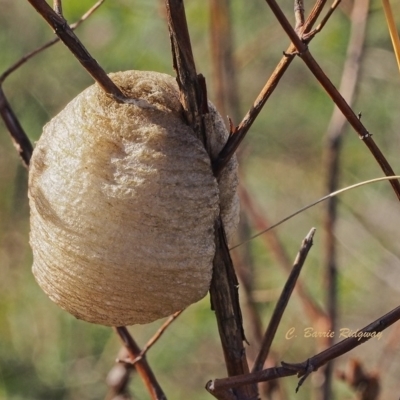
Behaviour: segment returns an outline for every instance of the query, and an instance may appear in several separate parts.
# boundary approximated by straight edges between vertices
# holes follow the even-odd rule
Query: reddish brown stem
[[[166,400],[166,397],[159,384],[144,355],[135,365],[135,368],[141,377],[151,396],[152,400]],[[139,347],[136,343],[126,327],[116,327],[115,329],[127,350],[131,359],[133,360],[138,357],[141,351]]]
[[[253,367],[252,372],[261,371],[268,356],[271,345],[274,338],[282,317],[293,291],[309,251],[313,243],[313,239],[315,232],[315,228],[312,228],[311,230],[303,241],[294,263],[292,270],[279,298],[269,323],[263,339],[261,348]]]
[[[400,319],[400,307],[398,307],[357,332],[354,337],[350,336],[326,350],[321,352],[305,361],[301,363],[294,364],[282,363],[282,367],[270,368],[262,371],[244,375],[220,379],[216,379],[207,383],[207,390],[212,393],[222,391],[244,385],[266,381],[284,377],[296,375],[300,377],[308,376],[311,372],[316,370],[328,362],[346,353],[359,346],[363,343],[373,338],[377,340],[375,336],[396,322]]]
[[[274,91],[290,64],[294,58],[294,54],[290,56],[295,50],[294,44],[291,44],[285,53],[290,55],[288,56],[284,56],[279,63],[251,107],[239,125],[232,131],[228,141],[216,159],[213,163],[213,167],[214,173],[218,176],[222,170],[236,151],[267,101]],[[317,1],[305,23],[301,32],[301,34],[309,32],[320,14],[327,0],[317,0]]]
[[[87,71],[106,93],[113,96],[117,100],[122,102],[127,100],[122,92],[113,82],[97,62],[90,54],[80,41],[63,17],[59,15],[43,0],[28,0],[30,3],[54,30],[56,34],[60,39],[69,49]]]
[[[0,75],[0,84],[12,73],[25,63],[36,55],[60,41],[60,37],[56,37],[42,46],[27,54],[20,59]],[[71,29],[74,30],[78,27],[89,17],[103,4],[105,0],[100,0],[94,4],[79,20],[70,26]]]
[[[311,54],[307,46],[299,37],[292,27],[279,6],[275,0],[266,0],[271,9],[294,45],[296,49],[297,53],[317,79],[338,107],[357,133],[360,139],[365,143],[387,177],[395,175],[394,171],[378,147],[373,140],[371,135],[364,126],[357,115],[353,111],[336,88],[323,71]],[[391,180],[390,183],[399,200],[400,200],[400,183],[396,180]],[[289,57],[294,56],[291,53]]]

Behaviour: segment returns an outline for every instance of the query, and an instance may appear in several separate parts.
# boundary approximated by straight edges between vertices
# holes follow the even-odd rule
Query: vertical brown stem
[[[235,119],[240,115],[238,94],[235,69],[235,61],[233,55],[233,42],[232,29],[230,0],[210,0],[210,18],[211,48],[213,72],[213,87],[215,95],[215,103],[218,110],[223,117],[228,115]]]
[[[369,7],[369,0],[360,0],[354,4],[351,16],[352,27],[347,50],[347,54],[339,90],[343,97],[351,107],[353,101],[360,67],[360,60],[362,53],[365,36],[367,16]],[[337,281],[338,277],[337,266],[337,249],[335,237],[335,231],[337,220],[337,199],[334,197],[327,199],[327,205],[325,221],[325,229],[326,233],[325,242],[326,274],[326,279],[325,284],[328,296],[327,301],[327,306],[330,323],[329,329],[335,332],[337,324]],[[340,172],[340,156],[346,119],[336,106],[328,127],[325,157],[325,168],[327,172],[327,176],[326,189],[328,193],[332,193],[338,189],[339,176]],[[322,397],[325,400],[331,399],[331,393],[333,362],[327,364],[326,368],[324,372],[325,376]],[[327,348],[333,344],[333,338],[328,338],[326,344]]]
[[[244,336],[238,294],[237,280],[226,242],[224,230],[221,219],[219,217],[215,225],[215,237],[216,251],[213,262],[213,275],[210,290],[212,306],[215,312],[227,369],[229,375],[239,375],[248,373],[247,361],[243,344]],[[177,77],[180,93],[180,97],[186,119],[197,135],[203,142],[207,150],[207,135],[203,116],[208,112],[205,79],[197,75],[187,25],[183,0],[165,0],[172,51],[174,67],[177,73]],[[237,400],[249,400],[258,398],[256,385],[249,385],[236,389]]]

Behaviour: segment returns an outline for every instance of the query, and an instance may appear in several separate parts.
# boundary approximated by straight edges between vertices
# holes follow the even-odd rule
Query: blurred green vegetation
[[[80,322],[59,309],[41,292],[30,273],[31,255],[28,239],[27,171],[23,168],[3,123],[0,123],[0,400],[51,399],[103,399],[107,391],[105,379],[115,360],[120,344],[112,329]],[[295,59],[244,142],[241,160],[242,180],[258,207],[274,222],[325,194],[322,161],[325,131],[333,108],[332,102],[300,60]],[[387,183],[378,183],[343,195],[336,235],[339,252],[339,298],[340,326],[358,329],[398,305],[400,270],[398,231],[400,220],[397,200]],[[76,32],[98,62],[109,72],[130,69],[154,70],[173,74],[167,27],[163,14],[163,1],[106,1]],[[209,379],[226,376],[215,320],[206,298],[183,313],[150,352],[147,357],[169,399],[210,399],[203,387]],[[366,43],[354,110],[363,114],[362,119],[396,172],[400,173],[400,116],[399,107],[400,79],[379,0],[371,3]],[[43,125],[84,88],[92,83],[91,79],[62,44],[58,44],[34,58],[11,75],[2,86],[31,141],[38,140]],[[290,43],[264,2],[233,0],[232,11],[240,99],[243,115],[250,106]],[[26,1],[0,0],[0,73],[21,57],[53,37],[51,30]],[[313,225],[319,229],[302,275],[306,287],[320,305],[325,305],[326,295],[323,287],[324,259],[323,206],[317,206],[276,229],[290,257],[294,258],[301,241]],[[345,2],[309,47],[335,85],[339,84],[350,29],[349,2]],[[251,242],[257,294],[261,298],[269,298],[257,304],[265,325],[286,277],[259,238]],[[291,341],[285,340],[285,333],[291,326],[300,331],[309,324],[298,297],[293,295],[273,347],[279,361],[300,362],[317,352],[316,341],[299,337]],[[206,76],[210,98],[214,97],[211,74],[208,2],[188,0],[186,4],[188,20],[198,71]],[[382,175],[375,161],[351,129],[347,128],[341,162],[341,186]],[[359,356],[371,370],[378,370],[382,360],[388,358],[387,346],[393,327],[384,332],[382,341],[371,341],[337,361],[336,366],[344,370],[347,358]],[[383,398],[398,398],[400,366],[394,359],[381,371]],[[296,377],[282,380],[288,398],[307,399],[317,382],[310,378],[295,397]],[[69,22],[75,22],[94,2],[87,0],[65,2],[64,13]],[[142,346],[161,324],[157,322],[146,326],[135,326],[130,330]],[[135,399],[149,398],[138,378],[134,377],[130,389]],[[351,398],[351,392],[344,383],[335,382],[336,398]],[[281,2],[288,15],[292,15],[292,2]],[[395,16],[400,14],[400,0],[393,2]],[[306,10],[310,9],[312,2],[306,1]],[[400,350],[390,349],[392,356]]]

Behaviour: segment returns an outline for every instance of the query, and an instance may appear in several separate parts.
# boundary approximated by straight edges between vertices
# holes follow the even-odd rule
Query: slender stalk
[[[360,69],[360,62],[363,51],[369,5],[369,0],[360,0],[354,3],[351,15],[351,31],[347,51],[347,55],[343,70],[339,91],[351,107],[354,98]],[[325,220],[325,247],[326,273],[325,284],[327,295],[327,307],[330,323],[328,329],[335,331],[337,323],[337,291],[337,249],[335,237],[335,232],[337,217],[337,197],[332,197],[327,200]],[[336,106],[326,132],[326,147],[324,157],[325,168],[327,172],[326,183],[327,192],[335,192],[338,187],[340,167],[340,156],[346,119]],[[328,400],[332,397],[331,391],[333,364],[328,362],[324,372],[323,399]],[[327,348],[333,344],[334,338],[329,337],[325,339]]]
[[[69,49],[87,71],[106,93],[112,96],[117,100],[123,102],[127,100],[122,92],[113,82],[102,68],[83,45],[63,17],[56,12],[43,0],[28,0],[29,2],[36,10],[54,30],[56,34],[60,39]]]
[[[392,176],[382,177],[369,180],[358,183],[344,188],[336,191],[325,196],[304,207],[291,214],[265,229],[252,236],[244,242],[242,242],[231,247],[230,246],[230,250],[234,249],[240,246],[245,243],[250,241],[263,234],[271,230],[285,222],[304,211],[332,197],[334,197],[347,191],[369,184],[385,180],[395,180],[400,179],[400,175],[394,175]]]
[[[57,37],[46,43],[40,47],[25,55],[0,75],[0,84],[12,73],[25,63],[38,54],[46,49],[59,42],[61,38]],[[99,0],[76,22],[70,25],[70,29],[74,30],[77,28],[88,18],[103,4],[105,0]]]
[[[125,359],[121,358],[117,359],[117,362],[125,363],[133,365],[140,361],[161,337],[168,328],[178,317],[183,311],[178,311],[169,317],[157,331],[147,342],[138,355],[133,359]]]
[[[395,175],[394,171],[378,147],[373,140],[371,135],[361,122],[360,119],[354,112],[336,88],[323,71],[311,54],[307,46],[299,37],[292,27],[279,6],[275,0],[266,0],[266,1],[292,42],[296,48],[297,53],[317,79],[338,107],[357,133],[360,139],[365,143],[387,177]],[[393,180],[390,182],[395,193],[400,201],[400,182]]]
[[[4,122],[10,134],[13,141],[14,145],[18,152],[25,166],[28,167],[33,151],[33,147],[29,139],[21,125],[19,121],[11,107],[6,97],[0,83],[0,115]]]
[[[144,355],[135,365],[137,371],[141,377],[149,392],[151,399],[156,400],[166,400],[166,397],[159,384]],[[127,350],[131,359],[134,360],[139,355],[141,351],[126,327],[116,327],[115,330],[116,331]]]
[[[400,72],[400,40],[393,14],[389,0],[382,0],[383,7],[389,31],[393,46],[398,66]]]
[[[213,393],[253,383],[257,383],[294,375],[301,377],[307,377],[312,372],[316,370],[328,362],[345,354],[371,339],[376,340],[380,338],[379,334],[400,319],[400,306],[361,329],[353,332],[344,332],[340,334],[347,338],[327,349],[300,363],[292,364],[282,362],[282,367],[269,368],[262,371],[239,376],[212,380],[208,382],[206,387],[209,392]],[[301,379],[299,385],[305,380]]]
[[[316,229],[312,228],[303,241],[300,249],[297,255],[291,272],[279,298],[269,323],[263,339],[261,348],[253,367],[252,372],[261,371],[268,356],[272,342],[274,338],[282,317],[293,291],[309,251],[313,243],[313,239]]]
[[[234,119],[239,118],[240,113],[239,100],[236,77],[236,63],[233,54],[233,41],[230,0],[210,0],[210,27],[211,49],[213,72],[213,87],[215,95],[215,104],[220,114],[224,117],[228,115]]]
[[[231,134],[226,144],[216,159],[213,163],[214,174],[218,176],[229,160],[236,151],[267,101],[272,94],[294,58],[294,54],[290,55],[296,50],[292,43],[284,54],[290,54],[282,58],[268,80],[260,93],[247,113],[238,126],[231,130]],[[309,16],[304,24],[300,34],[302,35],[309,32],[320,14],[327,0],[317,0]]]

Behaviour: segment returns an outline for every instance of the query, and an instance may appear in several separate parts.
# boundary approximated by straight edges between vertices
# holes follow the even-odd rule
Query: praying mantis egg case
[[[29,197],[31,213],[30,241],[33,252],[33,273],[39,285],[55,303],[78,318],[89,322],[112,326],[118,326],[147,323],[174,313],[203,298],[209,289],[214,253],[214,223],[220,211],[228,239],[238,224],[237,163],[234,157],[217,181],[212,172],[210,158],[203,145],[183,119],[176,80],[170,76],[156,72],[128,71],[109,75],[129,98],[140,99],[141,106],[117,103],[94,84],[80,94],[46,125],[34,151],[29,170]],[[228,134],[221,117],[210,103],[211,135],[208,139],[214,158],[226,142]]]

